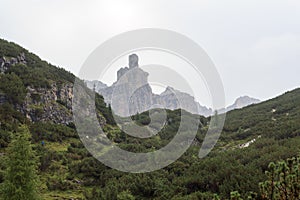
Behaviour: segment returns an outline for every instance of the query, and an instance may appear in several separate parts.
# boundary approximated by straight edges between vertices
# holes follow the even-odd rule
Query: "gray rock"
[[[28,87],[27,88],[28,93],[27,94],[24,102],[20,110],[29,120],[34,122],[39,121],[50,121],[54,123],[63,124],[69,124],[73,122],[72,109],[73,88],[73,84],[66,84],[59,86],[54,83],[51,85],[51,89],[39,88],[39,89]]]
[[[26,63],[26,58],[24,53],[21,53],[17,58],[11,57],[13,58],[7,59],[4,57],[0,58],[0,73],[4,73],[8,70],[10,66],[18,64],[26,64],[27,62]]]
[[[18,63],[18,59],[13,57],[13,58],[10,59],[10,65],[14,65]]]
[[[119,79],[130,70],[129,69],[128,67],[123,67],[125,68],[121,68],[121,69],[117,71],[117,80],[121,80]]]
[[[119,115],[125,117],[129,116],[149,110],[153,108],[163,108],[173,110],[181,108],[191,113],[195,114],[199,114],[203,115],[208,116],[212,114],[212,110],[200,105],[199,103],[195,101],[193,97],[187,93],[181,92],[170,87],[167,87],[165,91],[159,95],[154,94],[148,82],[148,78],[149,74],[138,67],[138,57],[135,53],[129,56],[129,68],[125,67],[118,70],[117,75],[117,81],[110,86],[98,89],[97,90],[95,86],[95,91],[102,95],[106,103],[111,105],[114,112]],[[91,89],[93,89],[92,84],[86,85]]]
[[[131,54],[129,57],[129,68],[139,67],[137,66],[139,66],[138,63],[139,59],[137,55],[135,54]]]
[[[5,64],[5,60],[2,58],[0,58],[0,73],[4,73],[6,71]]]
[[[2,58],[0,58],[0,67],[3,67],[5,63],[5,60]]]
[[[235,109],[239,109],[245,107],[249,105],[254,104],[260,103],[260,101],[261,100],[257,99],[247,96],[242,96],[237,99],[236,100],[232,105],[227,107],[226,110],[227,112]]]
[[[26,64],[26,60],[25,53],[23,52],[18,56],[17,57],[18,62]]]

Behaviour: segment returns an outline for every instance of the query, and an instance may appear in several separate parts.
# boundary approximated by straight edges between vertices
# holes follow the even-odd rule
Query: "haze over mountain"
[[[256,104],[262,102],[258,99],[247,96],[242,96],[240,97],[231,105],[226,108],[226,111],[234,110],[235,109],[239,109],[247,106],[252,104]]]
[[[153,93],[148,81],[148,73],[144,71],[140,68],[138,63],[139,59],[136,54],[129,55],[129,67],[122,68],[117,71],[117,81],[112,84],[111,86],[107,87],[101,81],[86,81],[87,85],[90,89],[93,89],[104,97],[106,103],[110,104],[115,113],[121,116],[129,116],[149,110],[152,108],[164,108],[172,110],[181,108],[191,113],[207,116],[211,114],[212,110],[200,105],[192,96],[188,94],[175,89],[171,87],[167,87],[162,93],[158,95]]]
[[[210,108],[200,105],[200,103],[196,101],[194,97],[187,93],[178,90],[169,86],[160,94],[154,94],[148,82],[148,73],[144,71],[140,68],[138,63],[139,59],[136,54],[129,55],[129,67],[121,68],[117,71],[117,81],[110,86],[108,86],[100,81],[94,80],[92,81],[86,80],[87,87],[94,90],[103,96],[106,103],[111,105],[114,112],[121,116],[129,116],[146,111],[152,108],[162,108],[174,110],[181,108],[193,114],[199,114],[205,116],[210,116],[215,112]],[[246,96],[244,96],[237,99],[233,104],[224,109],[218,111],[221,113],[227,112],[234,109],[246,107],[246,106],[261,102],[257,99]],[[113,103],[116,99],[117,103]]]

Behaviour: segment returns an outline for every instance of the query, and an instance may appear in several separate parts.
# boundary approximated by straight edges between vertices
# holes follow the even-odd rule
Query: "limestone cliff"
[[[111,105],[115,113],[121,116],[128,116],[143,112],[153,108],[163,108],[173,110],[181,108],[191,113],[196,114],[200,114],[206,116],[211,116],[212,110],[200,105],[192,96],[188,94],[174,89],[168,86],[165,91],[159,95],[154,94],[148,82],[148,73],[142,70],[139,66],[138,62],[139,60],[137,54],[133,54],[129,56],[129,61],[128,66],[130,67],[125,67],[118,70],[117,75],[117,81],[108,87],[96,87],[99,85],[103,86],[104,84],[99,81],[86,81],[87,86],[92,89],[92,88],[104,97],[106,103]]]

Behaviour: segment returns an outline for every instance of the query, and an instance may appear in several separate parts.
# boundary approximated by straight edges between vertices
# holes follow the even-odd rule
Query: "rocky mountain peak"
[[[234,104],[235,104],[237,108],[241,108],[247,105],[253,104],[255,103],[259,103],[260,101],[260,100],[253,98],[252,98],[248,96],[242,96],[240,97],[236,100]]]
[[[211,110],[204,107],[194,100],[194,97],[188,94],[175,89],[169,86],[166,89],[166,90],[159,95],[154,94],[148,82],[148,78],[149,74],[141,69],[138,64],[139,58],[136,54],[131,54],[129,57],[129,67],[120,68],[117,72],[117,81],[108,87],[96,90],[100,94],[104,97],[106,103],[110,104],[115,113],[121,116],[128,116],[136,114],[138,112],[140,113],[148,110],[154,107],[159,108],[163,108],[172,110],[181,108],[185,110],[194,114],[199,114],[207,116],[211,114]],[[86,81],[88,86],[92,89],[90,81]],[[114,103],[114,100],[118,100],[118,102]],[[130,102],[130,105],[127,103]]]
[[[129,57],[129,67],[120,68],[117,72],[117,81],[120,81],[121,77],[122,77],[123,81],[122,79],[123,84],[126,81],[129,83],[131,82],[144,83],[148,83],[148,73],[139,68],[139,64],[138,63],[139,59],[137,55],[135,54],[131,54]],[[126,74],[126,78],[122,76],[125,75]],[[131,80],[123,80],[125,79],[129,79]],[[131,72],[129,73],[126,72]]]
[[[86,81],[88,87],[94,90],[103,96],[106,103],[111,105],[114,111],[121,116],[128,116],[146,111],[154,107],[159,108],[163,108],[173,110],[181,108],[193,114],[199,114],[205,116],[209,116],[214,113],[212,109],[201,105],[195,101],[195,98],[189,94],[175,89],[168,85],[165,90],[159,95],[153,93],[148,81],[148,73],[142,70],[139,66],[139,57],[135,54],[131,54],[129,57],[129,67],[120,68],[117,72],[117,81],[108,87],[99,81]],[[218,110],[220,114],[232,110],[237,109],[260,102],[259,100],[248,96],[242,96],[237,99],[232,106]],[[118,102],[113,103],[117,98]],[[130,105],[127,104],[131,101]]]
[[[160,94],[162,95],[166,95],[173,94],[175,90],[173,90],[175,89],[169,86],[167,86],[165,90]]]
[[[226,109],[228,111],[236,109],[238,109],[248,106],[248,105],[260,103],[260,100],[258,99],[247,96],[242,96],[238,98],[237,98],[234,103],[235,104],[233,104]]]
[[[140,66],[139,65],[138,63],[139,59],[137,55],[135,54],[131,54],[129,57],[129,68],[132,68]]]

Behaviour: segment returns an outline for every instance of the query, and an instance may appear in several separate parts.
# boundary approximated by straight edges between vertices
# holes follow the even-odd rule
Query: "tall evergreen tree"
[[[8,149],[6,161],[6,168],[4,178],[4,182],[1,189],[2,196],[3,200],[34,200],[39,199],[37,192],[37,188],[38,178],[36,168],[37,168],[37,164],[34,150],[32,149],[32,145],[30,141],[30,135],[29,131],[27,127],[23,125],[24,126],[19,127],[18,131],[15,135]]]

